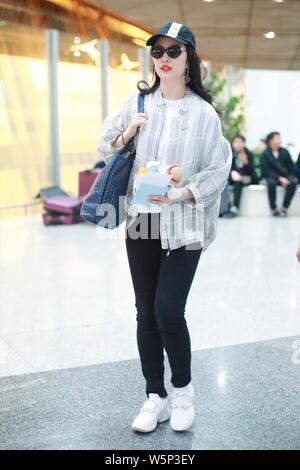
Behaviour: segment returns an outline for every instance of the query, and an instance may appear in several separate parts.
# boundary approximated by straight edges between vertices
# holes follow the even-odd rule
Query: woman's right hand
[[[138,128],[142,128],[146,123],[148,119],[147,115],[144,113],[135,113],[134,115],[133,113],[132,119],[127,129],[126,133],[129,138],[133,137],[135,136],[138,129]]]
[[[137,113],[133,114],[132,119],[127,129],[121,134],[111,143],[112,147],[117,148],[123,147],[125,145],[136,135],[138,128],[143,127],[146,123],[148,119],[147,115],[144,113]]]

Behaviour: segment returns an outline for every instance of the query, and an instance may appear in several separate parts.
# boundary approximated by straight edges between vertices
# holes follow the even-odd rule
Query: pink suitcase
[[[88,193],[94,182],[96,178],[102,170],[100,169],[94,169],[92,170],[88,170],[80,171],[79,174],[79,197],[86,196]]]
[[[82,198],[79,197],[61,196],[51,198],[47,199],[44,203],[44,209],[48,211],[52,211],[65,214],[70,214],[79,213],[82,203]]]
[[[82,222],[82,219],[78,213],[72,214],[62,214],[50,212],[47,212],[42,215],[44,225],[55,225],[62,224],[67,225]]]

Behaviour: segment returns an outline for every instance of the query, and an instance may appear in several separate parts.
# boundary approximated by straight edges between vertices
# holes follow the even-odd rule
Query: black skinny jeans
[[[164,385],[164,348],[168,357],[172,374],[171,382],[176,387],[183,387],[191,381],[191,342],[185,318],[185,307],[190,288],[196,271],[202,250],[199,242],[195,243],[188,249],[184,247],[169,251],[161,248],[161,241],[159,235],[159,213],[139,214],[133,225],[126,230],[126,248],[135,295],[135,299],[137,327],[137,342],[143,375],[146,381],[146,394],[155,393],[162,397],[167,397],[167,392]],[[145,222],[148,223],[147,238],[134,238],[133,230]],[[157,235],[151,237],[151,232],[153,225]]]
[[[250,185],[247,183],[248,184],[241,182],[243,181],[235,181],[237,182],[233,182],[233,186],[234,198],[233,205],[239,209],[240,207],[240,203],[241,199],[242,191],[244,187]]]

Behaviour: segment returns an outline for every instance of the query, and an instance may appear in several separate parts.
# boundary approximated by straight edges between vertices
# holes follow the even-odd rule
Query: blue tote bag
[[[119,226],[126,218],[126,211],[124,205],[128,184],[136,152],[134,145],[134,138],[131,138],[123,149],[118,152],[104,168],[98,176],[83,202],[80,213],[81,217],[86,221],[108,229],[113,229]],[[138,112],[144,112],[144,95],[138,94]]]

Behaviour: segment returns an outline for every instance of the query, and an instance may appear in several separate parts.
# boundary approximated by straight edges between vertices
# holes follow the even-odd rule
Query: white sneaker
[[[185,431],[189,429],[193,423],[195,415],[195,412],[193,404],[194,393],[194,389],[190,382],[187,386],[179,388],[174,388],[171,398],[171,419],[170,423],[171,427],[174,431]]]
[[[153,431],[157,426],[157,424],[166,421],[170,418],[171,412],[168,402],[167,398],[161,398],[158,394],[154,393],[150,393],[148,399],[144,403],[139,413],[133,421],[132,428],[134,431],[146,433]]]

